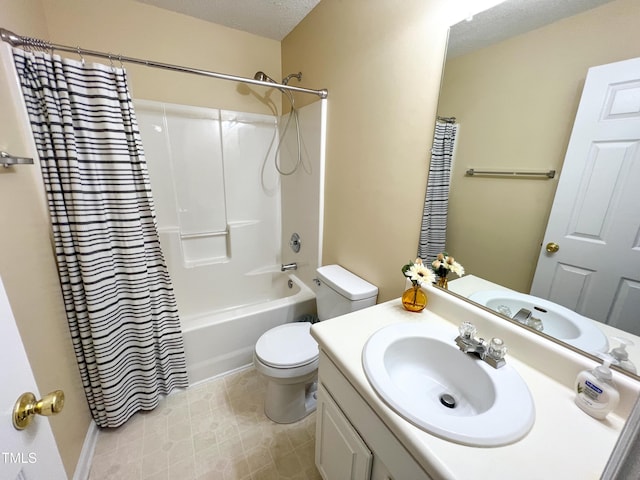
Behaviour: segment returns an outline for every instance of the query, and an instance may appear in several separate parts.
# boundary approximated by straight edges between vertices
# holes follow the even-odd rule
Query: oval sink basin
[[[522,307],[531,311],[533,316],[539,318],[542,322],[544,333],[585,351],[592,353],[608,351],[609,346],[607,337],[596,325],[594,321],[556,303],[530,295],[508,290],[492,290],[477,292],[469,296],[470,300],[483,305],[499,313],[509,316],[506,312],[511,312],[513,317]]]
[[[477,357],[461,352],[454,342],[458,332],[454,329],[426,323],[393,324],[379,330],[370,337],[363,350],[363,365],[366,376],[377,394],[395,411],[401,416],[423,430],[444,439],[467,445],[488,447],[510,444],[524,437],[532,427],[535,417],[534,404],[527,385],[515,370],[507,364],[497,370]]]

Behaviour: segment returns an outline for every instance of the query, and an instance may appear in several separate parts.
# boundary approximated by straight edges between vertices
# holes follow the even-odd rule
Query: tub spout
[[[291,270],[297,270],[297,263],[293,262],[294,263],[282,264],[281,267],[281,271],[283,272]]]

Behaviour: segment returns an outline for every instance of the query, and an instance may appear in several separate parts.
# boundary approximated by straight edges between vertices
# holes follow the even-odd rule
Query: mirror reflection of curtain
[[[456,137],[458,128],[454,118],[450,119],[438,119],[435,128],[424,206],[417,256],[429,264],[435,259],[438,253],[445,251],[448,203],[451,169]]]
[[[41,52],[28,53],[14,48],[14,57],[39,157],[49,205],[60,281],[73,344],[92,417],[100,427],[118,427],[139,410],[151,410],[158,405],[160,397],[179,387],[187,388],[184,348],[173,290],[158,239],[152,195],[142,145],[124,70],[99,64],[90,65]]]

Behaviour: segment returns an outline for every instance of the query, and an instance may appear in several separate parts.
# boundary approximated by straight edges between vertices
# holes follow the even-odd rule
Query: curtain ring
[[[118,60],[120,64],[120,68],[123,69],[124,69],[124,67],[122,59],[122,55],[120,53],[118,56]]]
[[[79,55],[81,62],[82,67],[86,66],[85,65],[85,60],[81,52],[81,50],[79,46],[77,46],[77,54]]]
[[[109,52],[108,57],[112,71],[115,71],[115,67],[113,61],[112,55]]]

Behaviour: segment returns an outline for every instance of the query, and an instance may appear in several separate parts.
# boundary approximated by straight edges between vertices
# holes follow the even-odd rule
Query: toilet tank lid
[[[331,288],[350,300],[359,300],[376,296],[378,292],[378,288],[374,285],[350,272],[339,265],[328,265],[317,268],[317,273],[321,280]]]

